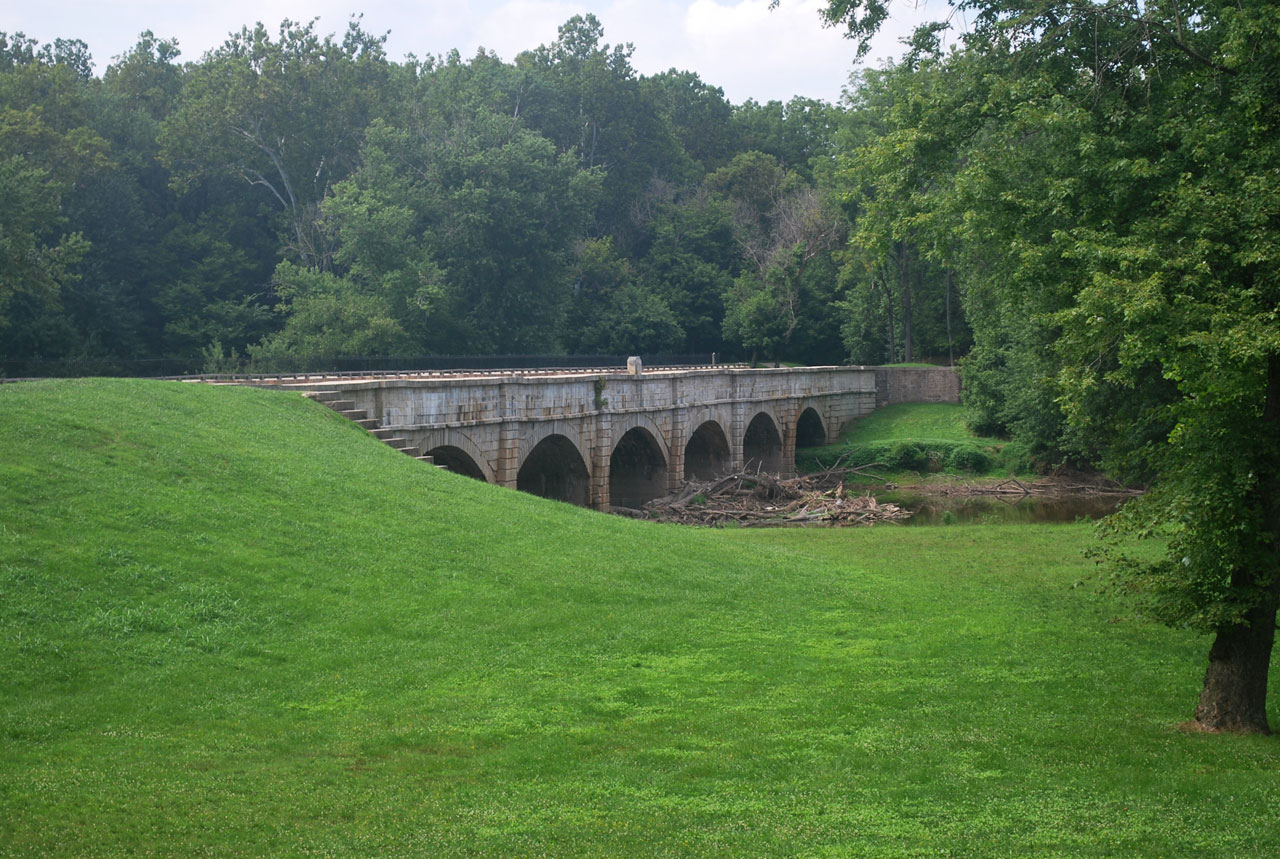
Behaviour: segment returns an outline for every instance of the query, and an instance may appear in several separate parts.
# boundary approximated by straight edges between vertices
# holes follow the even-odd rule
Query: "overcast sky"
[[[221,44],[229,32],[261,20],[274,35],[282,19],[305,21],[318,16],[321,33],[342,33],[352,12],[362,12],[365,30],[379,34],[390,31],[387,45],[389,57],[439,55],[455,48],[470,57],[481,45],[509,61],[519,52],[555,40],[558,26],[575,14],[594,13],[603,24],[607,44],[634,43],[633,65],[642,75],[673,68],[697,72],[704,82],[721,87],[730,101],[788,99],[796,95],[837,101],[853,67],[855,47],[836,31],[823,28],[817,14],[822,0],[783,0],[779,9],[770,11],[766,0],[390,0],[91,0],[0,0],[0,32],[21,32],[44,43],[59,38],[78,38],[88,43],[99,74],[112,59],[130,49],[144,29],[179,41],[182,60],[197,60],[206,51]],[[899,40],[929,14],[940,17],[949,11],[943,0],[895,0],[891,19],[875,44],[869,61],[900,54]]]

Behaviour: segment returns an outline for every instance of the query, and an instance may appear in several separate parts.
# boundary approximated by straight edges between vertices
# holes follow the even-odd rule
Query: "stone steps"
[[[317,390],[303,392],[304,396],[323,404],[364,429],[390,447],[425,463],[443,469],[444,466],[436,465],[432,457],[423,455],[410,439],[398,436],[393,429],[379,428],[377,418],[370,418],[366,409],[357,409],[353,400],[343,399],[339,391]]]

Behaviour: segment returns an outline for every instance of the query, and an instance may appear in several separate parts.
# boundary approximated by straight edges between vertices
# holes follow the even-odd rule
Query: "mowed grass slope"
[[[1090,537],[1085,525],[763,531],[693,530],[613,518],[445,474],[397,453],[322,407],[286,393],[154,382],[79,381],[0,386],[0,855],[939,855],[1272,855],[1280,837],[1280,752],[1274,739],[1200,736],[1175,729],[1192,708],[1208,642],[1136,621],[1118,604],[1074,584],[1091,572],[1079,553]]]
[[[959,404],[939,403],[902,403],[881,408],[855,421],[841,433],[840,441],[830,446],[802,448],[797,452],[797,465],[801,471],[812,472],[829,467],[842,457],[849,466],[878,463],[877,472],[901,481],[929,472],[973,473],[1005,476],[1029,470],[1029,459],[1021,447],[1000,439],[975,435],[965,425],[965,408]]]
[[[971,442],[989,445],[1004,444],[1000,439],[976,436],[964,427],[964,406],[948,403],[904,403],[881,408],[855,422],[843,435],[843,440],[850,444],[866,444],[902,440],[926,442]]]

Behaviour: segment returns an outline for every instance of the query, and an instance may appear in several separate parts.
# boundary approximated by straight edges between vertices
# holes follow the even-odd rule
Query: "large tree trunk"
[[[945,308],[946,330],[948,342],[948,348],[949,366],[955,367],[952,331],[951,311],[952,272],[949,268],[946,272],[945,291]]]
[[[1260,571],[1268,585],[1246,617],[1246,623],[1219,629],[1211,650],[1203,687],[1195,715],[1195,724],[1207,730],[1270,734],[1266,706],[1269,667],[1276,629],[1277,609],[1280,604],[1280,577]],[[1271,549],[1274,566],[1280,569],[1280,462],[1276,462],[1280,454],[1280,356],[1272,356],[1268,362],[1267,389],[1262,418],[1262,459],[1259,465],[1265,477],[1260,481],[1258,502],[1270,531]],[[1244,578],[1248,572],[1241,571],[1236,574]]]
[[[913,350],[912,315],[912,288],[907,246],[903,242],[900,246],[900,267],[903,307],[902,308],[904,355],[904,362],[909,363],[914,360]]]
[[[1274,595],[1248,613],[1248,625],[1236,625],[1219,630],[1211,649],[1203,687],[1195,713],[1195,724],[1206,730],[1269,734],[1266,705],[1269,666],[1274,639],[1277,611],[1276,601]]]
[[[882,283],[885,300],[885,307],[887,322],[888,358],[884,363],[892,364],[898,362],[896,339],[896,330],[894,314],[895,297],[889,283],[889,272],[885,269],[882,273]]]

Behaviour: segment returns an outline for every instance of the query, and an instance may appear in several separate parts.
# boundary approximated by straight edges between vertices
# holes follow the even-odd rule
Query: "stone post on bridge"
[[[740,472],[744,466],[744,440],[747,423],[747,405],[740,401],[735,400],[732,405],[732,415],[731,434],[729,439],[730,447],[730,472]]]
[[[792,474],[782,474],[784,478],[794,476],[794,467],[797,444],[798,402],[794,399],[789,399],[779,405],[778,414],[783,426],[779,427],[782,438],[782,463],[792,466]]]
[[[673,375],[670,383],[671,387],[670,402],[675,406],[672,410],[670,438],[667,440],[669,452],[667,487],[669,492],[676,492],[682,487],[685,469],[685,445],[689,436],[689,408],[683,404],[681,393],[681,378]]]
[[[517,387],[502,383],[499,388],[499,397],[502,423],[498,427],[499,442],[494,472],[497,485],[515,489],[518,483],[520,426],[517,417],[517,408],[514,398]]]
[[[612,415],[602,410],[597,413],[594,423],[594,437],[589,444],[590,456],[590,487],[588,504],[594,509],[605,512],[610,511],[610,469],[612,450]]]
[[[667,489],[671,492],[677,492],[683,485],[685,469],[685,452],[684,447],[688,437],[689,408],[681,407],[672,410],[671,432],[668,444],[670,459],[668,466]]]

